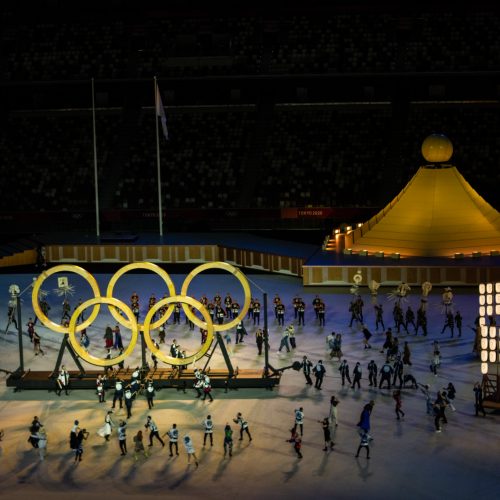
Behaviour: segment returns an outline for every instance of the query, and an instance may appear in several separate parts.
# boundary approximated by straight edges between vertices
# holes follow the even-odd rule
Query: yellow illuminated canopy
[[[398,196],[373,218],[352,232],[348,246],[355,251],[366,250],[372,252],[399,253],[403,256],[442,256],[451,257],[456,253],[471,254],[475,252],[488,253],[500,249],[500,214],[475,191],[459,172],[455,166],[445,166],[441,168],[421,167]]]

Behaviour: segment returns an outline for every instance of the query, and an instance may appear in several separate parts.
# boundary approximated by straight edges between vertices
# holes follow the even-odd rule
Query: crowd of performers
[[[427,284],[422,286],[423,292],[419,308],[415,312],[410,305],[405,303],[410,287],[403,282],[390,296],[393,301],[391,327],[386,327],[383,305],[372,291],[372,303],[374,315],[374,332],[384,332],[379,352],[383,355],[381,361],[370,359],[365,368],[359,361],[351,368],[342,348],[342,333],[332,331],[326,339],[330,357],[340,364],[332,370],[337,371],[343,390],[347,384],[350,389],[362,390],[361,382],[365,377],[371,390],[392,390],[397,421],[405,418],[401,389],[421,390],[426,402],[426,412],[434,417],[435,431],[442,432],[442,423],[447,423],[445,410],[449,408],[454,411],[455,388],[452,381],[432,395],[429,385],[419,383],[411,372],[411,335],[427,336],[427,295],[431,287]],[[104,426],[97,433],[109,441],[112,429],[116,428],[122,456],[127,454],[126,439],[127,420],[131,418],[134,404],[140,397],[146,398],[149,410],[153,409],[157,389],[151,376],[157,366],[156,357],[151,355],[151,367],[133,369],[127,379],[124,375],[124,363],[118,364],[117,369],[109,368],[96,379],[96,395],[99,403],[105,403],[112,392],[112,406],[105,416]],[[306,303],[298,294],[292,299],[293,320],[285,327],[286,307],[277,293],[273,300],[275,324],[282,328],[278,352],[296,350],[295,328],[305,326]],[[224,298],[218,293],[210,301],[205,294],[200,300],[206,307],[213,321],[220,324],[237,317],[240,312],[240,305],[228,292]],[[365,320],[363,299],[355,286],[349,306],[350,319],[348,328],[362,333],[363,349],[372,349],[372,334]],[[444,320],[441,335],[448,330],[451,338],[462,336],[463,319],[459,311],[453,309],[453,295],[449,287],[443,291],[441,304]],[[327,370],[320,359],[314,364],[304,355],[300,366],[307,384],[320,391]],[[255,342],[259,356],[267,338],[260,325],[262,305],[257,298],[252,298],[246,321],[255,326]],[[319,421],[324,431],[325,451],[335,448],[333,439],[337,425],[337,406],[339,402],[333,395],[331,402],[329,417]],[[374,405],[372,401],[364,406],[358,424],[361,440],[356,455],[364,448],[370,459],[370,416]],[[161,437],[156,424],[149,415],[145,427],[149,431],[150,447],[154,437],[164,447],[163,437],[168,436],[171,457],[174,449],[178,455],[177,442],[180,434],[176,424]],[[193,388],[198,399],[213,401],[209,374],[195,368]],[[298,458],[302,458],[302,444],[304,412],[302,408],[295,410],[295,424],[287,441],[291,442]],[[103,344],[108,351],[108,359],[112,358],[111,350],[123,351],[123,343],[119,326],[106,325]],[[83,445],[89,434],[76,420],[71,432],[70,446],[75,452],[75,462],[82,461]],[[326,306],[322,298],[316,295],[311,304],[317,326],[325,327]],[[68,394],[71,377],[63,365],[55,381],[57,395]],[[35,418],[31,434],[33,447],[46,449],[46,436],[42,424],[38,425]],[[429,369],[436,377],[441,364],[441,351],[439,341],[432,342],[432,351]],[[30,319],[27,325],[30,339],[35,345],[36,354],[43,354],[35,327],[37,322]],[[476,383],[473,389],[476,413],[484,413],[481,383]],[[134,436],[134,458],[148,454],[142,443],[142,430]],[[230,424],[225,425],[223,441],[225,453],[232,454],[232,432]],[[198,463],[191,437],[187,434],[183,437],[188,459]],[[244,320],[235,327],[236,344],[243,343],[248,334]],[[139,322],[142,313],[138,294],[133,292],[130,302],[131,309]],[[175,358],[186,358],[186,352],[174,339],[170,345],[170,355]],[[205,429],[204,446],[208,438],[213,445],[213,422],[209,415],[203,424]],[[252,440],[247,422],[239,414],[234,420],[240,427],[240,439],[244,433]],[[181,324],[182,303],[173,304],[172,324]],[[72,312],[66,297],[63,302],[61,322],[66,325]],[[478,353],[480,336],[479,317],[472,329],[476,335],[473,350]],[[126,418],[115,424],[112,412],[126,409]],[[165,325],[158,329],[156,345],[165,344]],[[82,347],[88,348],[90,342],[84,329],[80,339]],[[47,315],[51,307],[44,298],[40,303],[42,309]],[[148,311],[157,303],[153,293],[148,300]],[[166,306],[158,310],[153,322],[167,312]],[[185,314],[185,322],[192,331],[195,326]],[[206,339],[206,330],[200,329],[201,343]],[[231,335],[228,331],[224,337],[228,346],[231,342]],[[86,320],[83,313],[78,317],[78,323]],[[489,325],[495,324],[495,317],[489,317]],[[406,335],[405,341],[400,342],[400,335]],[[14,315],[9,309],[9,318]],[[180,370],[188,367],[180,365]]]
[[[96,395],[99,403],[106,403],[106,395],[112,390],[113,395],[112,404],[112,409],[114,409],[118,403],[121,410],[125,404],[128,419],[132,416],[132,410],[134,402],[138,396],[144,396],[147,401],[149,410],[154,407],[154,400],[158,389],[155,387],[153,378],[150,377],[150,371],[149,367],[136,367],[130,374],[126,381],[125,376],[120,370],[107,370],[102,374],[98,375],[96,381]],[[200,398],[204,401],[208,398],[208,402],[213,402],[212,387],[209,374],[200,369],[195,369],[193,374],[195,380],[193,387],[196,392],[196,398]],[[65,365],[62,365],[55,379],[55,392],[59,397],[64,392],[65,395],[69,395],[70,388],[70,375]]]
[[[416,314],[410,304],[405,304],[410,288],[407,284],[402,283],[388,296],[394,300],[392,311],[392,326],[386,328],[387,317],[384,320],[384,305],[376,299],[376,293],[372,293],[375,332],[382,331],[385,335],[380,353],[385,353],[387,362],[393,363],[393,372],[399,376],[400,366],[407,367],[411,366],[410,334],[428,336],[427,317],[427,295],[432,287],[429,282],[422,285],[422,297]],[[304,326],[307,305],[300,295],[295,295],[292,301],[293,321],[285,327],[285,305],[277,293],[273,299],[275,322],[282,328],[278,353],[296,351],[296,327]],[[222,323],[237,317],[240,311],[240,305],[228,292],[224,298],[217,292],[211,301],[205,293],[200,300],[206,307],[215,322]],[[373,335],[364,319],[364,302],[356,287],[351,290],[353,297],[349,305],[350,320],[348,325],[352,331],[353,326],[362,333],[362,341],[364,349],[372,349],[371,341]],[[442,305],[444,321],[441,331],[442,335],[448,330],[451,338],[462,336],[463,320],[461,313],[453,308],[453,294],[448,286],[442,294]],[[260,326],[262,303],[256,298],[252,298],[246,321],[255,326],[255,343],[260,356],[266,341],[266,334]],[[115,355],[123,353],[123,339],[118,323],[114,328],[107,324],[104,334],[104,346],[107,351],[106,359],[112,359]],[[343,358],[342,343],[342,333],[331,332],[326,339],[331,358],[339,361]],[[326,307],[323,299],[317,294],[311,304],[315,317],[317,326],[324,326]],[[27,324],[27,332],[34,346],[35,354],[44,354],[40,344],[40,337],[35,329],[36,322],[30,318]],[[169,347],[170,357],[181,359],[188,357],[185,349],[174,338]],[[430,369],[435,375],[440,365],[440,351],[438,342],[434,342],[430,365]],[[248,332],[244,321],[240,321],[234,330],[236,344],[244,343]],[[130,297],[130,307],[139,322],[141,318],[140,296],[135,292]],[[165,327],[170,322],[165,322],[158,330],[154,343],[157,348],[166,343]],[[66,297],[63,302],[61,322],[67,325],[70,317],[71,307]],[[476,318],[475,324],[472,328],[475,334],[473,352],[478,353],[480,336],[479,318]],[[175,303],[173,307],[173,324],[181,324],[182,303]],[[80,343],[83,348],[89,349],[90,340],[84,328],[80,334]],[[41,298],[40,305],[43,311],[48,314],[50,307],[45,298]],[[159,362],[154,354],[150,352],[151,368],[156,369]],[[148,311],[156,304],[156,297],[153,293],[148,300]],[[224,339],[229,348],[232,341],[232,332],[226,331]],[[200,328],[200,344],[205,342],[207,334],[206,329]],[[157,311],[158,318],[167,313],[167,305]],[[184,315],[190,330],[194,329],[194,324]],[[201,381],[197,380],[197,386],[199,390],[205,389]],[[399,343],[401,334],[408,336],[403,343]],[[83,311],[78,318],[78,323],[85,320]],[[118,369],[125,369],[122,361],[116,365]],[[489,325],[496,323],[494,317],[489,317]],[[179,370],[187,369],[187,365],[180,365]],[[58,385],[64,375],[57,377]],[[63,390],[58,386],[58,395]],[[74,309],[82,303],[80,299]],[[210,392],[207,397],[212,398]]]
[[[163,438],[168,437],[168,443],[169,457],[179,456],[179,449],[178,444],[181,435],[181,431],[176,423],[172,423],[169,430],[160,435],[159,424],[153,419],[153,415],[148,414],[143,427],[137,429],[133,437],[133,460],[138,461],[140,457],[149,458],[150,450],[156,441],[164,449],[165,443]],[[121,457],[128,455],[127,436],[129,429],[127,419],[115,419],[114,410],[109,410],[104,413],[103,425],[94,432],[108,443],[115,434]],[[29,429],[28,441],[33,449],[37,450],[41,461],[45,460],[47,453],[48,433],[46,428],[38,416],[34,416]],[[85,441],[92,435],[87,429],[81,425],[79,420],[75,420],[69,432],[68,441],[69,448],[74,454],[74,463],[77,464],[83,460]],[[203,448],[209,443],[210,447],[214,447],[214,436],[215,422],[211,415],[207,416],[200,424],[200,431],[203,435]],[[224,457],[233,455],[233,429],[230,423],[226,422],[222,432],[218,432],[221,436],[221,442],[224,452]],[[198,458],[196,454],[194,443],[188,431],[185,431],[181,439],[186,451],[188,464],[193,463],[198,468]],[[251,443],[252,437],[247,421],[239,411],[232,420],[239,430],[239,440],[243,441],[245,435]],[[0,431],[0,441],[4,436],[4,431]],[[147,433],[149,444],[144,443]]]

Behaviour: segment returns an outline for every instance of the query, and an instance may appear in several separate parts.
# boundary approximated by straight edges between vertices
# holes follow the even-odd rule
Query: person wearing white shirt
[[[210,415],[208,415],[206,419],[203,422],[204,427],[205,431],[204,436],[203,446],[205,446],[207,438],[208,436],[210,439],[210,445],[213,446],[213,423],[212,419]]]

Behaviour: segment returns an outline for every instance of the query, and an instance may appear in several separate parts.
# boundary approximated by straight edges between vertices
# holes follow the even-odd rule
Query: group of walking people
[[[163,438],[168,437],[169,451],[169,457],[179,456],[178,442],[181,440],[186,450],[188,464],[194,463],[197,468],[199,463],[194,444],[189,432],[185,432],[181,439],[179,429],[174,422],[168,431],[160,435],[159,428],[152,415],[148,415],[144,424],[144,431],[140,428],[133,436],[133,458],[137,462],[141,456],[147,459],[150,455],[149,450],[153,447],[155,439],[162,447],[166,447]],[[110,442],[115,429],[121,457],[128,454],[127,439],[128,424],[125,419],[114,420],[112,410],[108,410],[104,417],[103,425],[97,430],[96,434],[103,438],[105,443]],[[83,459],[85,442],[90,436],[89,431],[80,425],[79,420],[75,420],[69,434],[69,448],[74,454],[74,463],[78,465]],[[46,456],[47,444],[47,433],[38,416],[35,416],[29,428],[29,434],[28,441],[34,449],[38,450],[40,460],[44,460]],[[214,435],[216,428],[212,415],[208,415],[201,423],[201,428],[203,432],[203,448],[209,443],[212,448],[214,444]],[[233,457],[233,428],[227,421],[222,431],[222,444],[225,456]],[[248,438],[248,442],[253,441],[247,421],[239,411],[232,420],[239,428],[239,440],[243,441],[245,434]],[[148,445],[143,444],[146,438],[145,433],[149,434]],[[3,438],[3,430],[0,437]]]

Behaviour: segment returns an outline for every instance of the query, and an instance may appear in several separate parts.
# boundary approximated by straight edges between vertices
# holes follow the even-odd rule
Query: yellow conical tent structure
[[[452,257],[456,254],[470,255],[476,252],[488,253],[500,250],[500,214],[475,191],[454,166],[431,166],[421,167],[399,195],[381,211],[366,223],[346,235],[345,245],[354,251],[383,252],[387,254],[398,253],[402,256],[443,257]]]

